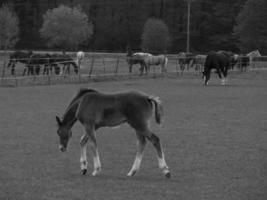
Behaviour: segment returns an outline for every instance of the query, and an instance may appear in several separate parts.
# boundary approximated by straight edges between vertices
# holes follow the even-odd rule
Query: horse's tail
[[[161,124],[163,116],[163,107],[161,102],[159,98],[160,97],[150,96],[149,95],[149,99],[152,104],[154,104],[155,108],[155,119],[158,124]]]

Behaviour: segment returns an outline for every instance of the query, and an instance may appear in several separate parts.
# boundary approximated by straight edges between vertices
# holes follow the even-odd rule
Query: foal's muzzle
[[[67,150],[65,146],[64,148],[64,146],[60,144],[59,147],[59,148],[61,152],[65,152]]]

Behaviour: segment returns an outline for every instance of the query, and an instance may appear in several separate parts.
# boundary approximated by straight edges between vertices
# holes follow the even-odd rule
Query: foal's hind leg
[[[147,132],[147,136],[146,136],[148,140],[152,143],[155,148],[157,153],[158,159],[159,168],[161,169],[163,174],[168,178],[170,178],[171,175],[170,172],[169,168],[166,163],[163,151],[161,145],[160,140],[154,133],[149,130]]]
[[[136,131],[138,140],[137,147],[138,147],[136,157],[134,162],[132,168],[128,174],[128,176],[133,176],[140,168],[140,166],[142,158],[142,153],[144,149],[146,143],[146,139],[147,139],[152,143],[156,150],[158,159],[159,167],[162,171],[164,175],[168,178],[170,178],[170,172],[165,160],[164,154],[160,143],[160,139],[152,132],[149,129],[146,124],[144,127],[140,128],[140,126],[135,126],[135,124],[131,124],[130,122],[130,125],[134,128],[138,128],[136,129],[140,131]]]
[[[89,143],[93,153],[94,170],[92,174],[94,176],[96,176],[101,170],[101,165],[100,161],[99,156],[96,139],[94,129],[89,127],[86,127],[86,134],[82,136],[80,144],[81,146],[81,156],[80,160],[81,166],[81,170],[83,175],[86,174],[87,170],[87,160],[86,151],[87,143],[89,140]]]
[[[131,169],[127,175],[128,176],[134,176],[137,171],[139,171],[142,159],[143,153],[144,147],[145,149],[146,140],[145,136],[144,136],[141,134],[137,132],[136,134],[137,136],[137,152],[134,163],[133,164]]]

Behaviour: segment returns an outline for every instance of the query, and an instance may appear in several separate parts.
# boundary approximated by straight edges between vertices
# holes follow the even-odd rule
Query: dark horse
[[[28,64],[30,56],[34,53],[31,51],[16,51],[12,53],[9,56],[9,62],[7,66],[7,67],[11,67],[11,75],[15,75],[15,64],[18,62],[25,64],[25,68],[24,70],[25,72],[28,66],[27,64]]]
[[[220,51],[216,52],[212,51],[213,52],[209,52],[206,58],[204,67],[203,76],[204,80],[204,84],[207,85],[210,78],[211,70],[215,68],[216,72],[218,75],[222,80],[222,85],[225,85],[226,83],[226,78],[228,73],[228,69],[233,65],[236,63],[232,62],[236,60],[236,59],[235,55],[229,52],[224,51]],[[223,78],[222,76],[223,74]]]
[[[61,64],[63,67],[60,73],[63,74],[70,74],[70,65],[72,65],[74,70],[74,73],[77,74],[78,74],[79,70],[78,68],[79,68],[77,64],[73,58],[69,55],[64,53],[62,54],[51,54],[50,57],[50,64],[53,65],[58,66],[56,65]],[[56,73],[57,75],[57,72]]]
[[[87,170],[87,159],[86,152],[87,142],[89,141],[91,145],[93,153],[94,170],[92,174],[94,176],[100,173],[101,167],[95,133],[95,131],[102,127],[114,127],[126,122],[133,128],[135,129],[137,138],[137,152],[135,160],[131,169],[127,175],[132,177],[139,170],[142,158],[142,155],[147,139],[153,144],[157,152],[158,157],[159,167],[165,176],[169,178],[170,176],[170,171],[166,163],[159,138],[149,129],[149,120],[152,116],[153,104],[155,108],[155,118],[157,123],[161,123],[163,108],[158,98],[156,97],[149,96],[139,92],[128,92],[113,94],[106,94],[90,89],[80,89],[79,91],[69,104],[62,119],[56,117],[58,125],[57,133],[60,140],[60,145],[59,147],[62,152],[66,151],[68,142],[72,134],[71,129],[77,120],[84,126],[86,133],[81,138],[80,144],[81,146],[81,158],[80,156],[81,170],[82,174],[86,174]]]
[[[137,52],[139,53],[133,53],[133,51],[129,48],[127,48],[126,59],[127,62],[129,66],[129,73],[132,73],[132,66],[136,64],[140,64],[140,75],[142,75],[145,69],[146,73],[148,72],[144,59],[146,55],[147,57],[147,53]]]
[[[195,62],[195,54],[189,52],[185,53],[187,52],[181,52],[179,53],[178,54],[178,63],[180,67],[181,72],[183,73],[186,68],[187,68],[188,71],[190,67],[191,69],[191,66],[193,66]]]
[[[49,54],[45,54],[35,53],[31,55],[28,63],[28,74],[26,75],[39,75],[40,73],[41,65],[45,66],[44,69],[45,67],[50,65],[50,56]],[[25,75],[24,73],[23,75]]]

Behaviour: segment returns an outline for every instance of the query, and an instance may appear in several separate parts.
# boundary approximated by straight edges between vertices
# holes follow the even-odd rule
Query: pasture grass
[[[201,79],[193,78],[167,78],[130,80],[92,83],[80,85],[66,85],[8,88],[0,88],[0,108],[1,112],[0,125],[0,199],[7,200],[62,200],[88,199],[92,200],[121,199],[145,199],[192,199],[196,200],[233,199],[238,200],[253,199],[262,200],[267,199],[267,147],[267,83],[266,74],[250,73],[233,75],[229,86],[219,86],[219,80],[212,76],[212,81],[209,86],[204,87]],[[141,171],[130,179],[126,175],[134,160],[136,139],[133,130],[126,124],[117,129],[102,128],[97,133],[101,161],[103,166],[102,173],[97,177],[91,177],[92,165],[91,153],[88,149],[89,173],[84,176],[80,175],[79,158],[80,154],[79,139],[83,132],[82,126],[78,123],[73,127],[73,135],[67,152],[61,153],[58,149],[58,137],[56,133],[56,126],[55,115],[62,115],[68,103],[76,91],[82,86],[108,92],[131,90],[140,90],[160,97],[163,102],[165,113],[163,126],[158,126],[152,119],[151,127],[160,138],[165,152],[166,160],[171,170],[172,178],[167,180],[158,169],[156,155],[152,145],[148,143],[145,150]]]

